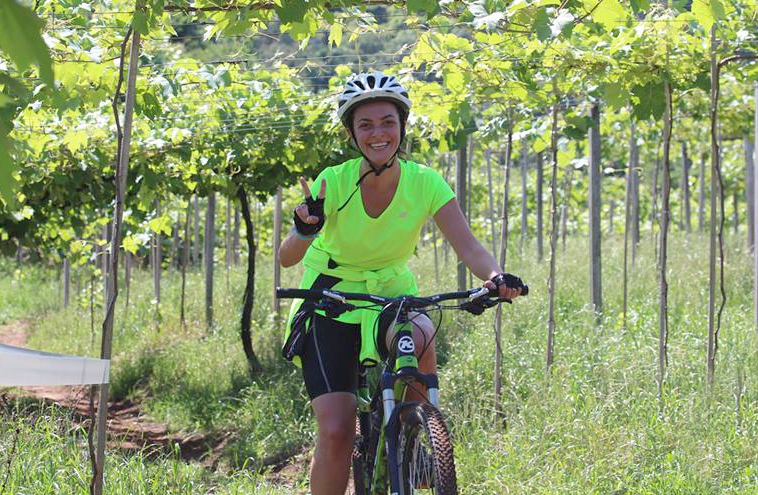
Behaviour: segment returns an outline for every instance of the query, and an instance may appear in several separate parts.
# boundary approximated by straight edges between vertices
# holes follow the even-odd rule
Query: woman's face
[[[401,130],[399,114],[395,105],[387,101],[376,101],[362,104],[355,111],[353,115],[353,130],[355,140],[366,158],[375,165],[382,165],[387,163],[393,156],[399,147]]]

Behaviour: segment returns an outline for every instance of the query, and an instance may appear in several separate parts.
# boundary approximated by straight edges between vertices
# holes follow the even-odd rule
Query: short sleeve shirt
[[[313,197],[317,196],[322,180],[326,180],[325,205],[326,221],[321,233],[308,249],[316,249],[327,252],[337,264],[365,270],[375,270],[407,262],[414,252],[424,223],[455,196],[452,190],[441,175],[432,168],[410,161],[400,160],[400,177],[396,192],[386,209],[376,218],[369,216],[364,209],[360,188],[356,186],[360,176],[361,158],[356,158],[335,166],[329,167],[322,171],[311,186]]]

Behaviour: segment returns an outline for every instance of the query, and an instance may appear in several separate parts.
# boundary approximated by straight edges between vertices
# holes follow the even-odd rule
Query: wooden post
[[[68,307],[70,298],[70,262],[68,258],[63,258],[63,303],[64,307]]]
[[[272,290],[272,306],[278,320],[281,315],[281,308],[280,301],[276,296],[276,288],[281,285],[281,266],[279,260],[279,248],[281,244],[282,228],[282,187],[278,186],[276,191],[275,200],[274,217],[273,256],[274,260],[273,273],[274,282]]]
[[[636,260],[637,246],[640,241],[640,218],[639,185],[640,181],[639,166],[639,155],[636,137],[636,127],[633,121],[630,127],[630,145],[629,184],[631,188],[631,202],[630,206],[631,212],[630,226],[631,232],[631,265],[633,271]]]
[[[460,130],[457,137],[458,144],[456,168],[456,196],[463,214],[467,221],[469,220],[466,205],[468,204],[467,181],[467,175],[466,171],[467,163],[467,136],[463,130]],[[457,262],[457,282],[459,291],[465,290],[467,285],[467,268],[460,257]]]
[[[204,248],[203,254],[205,269],[205,302],[206,324],[209,329],[213,327],[213,290],[214,260],[215,238],[215,192],[211,191],[208,195],[208,203],[206,213]]]
[[[109,281],[106,285],[107,309],[102,328],[101,359],[111,359],[111,354],[113,327],[115,312],[115,305],[118,293],[118,255],[121,242],[121,231],[128,170],[136,80],[138,68],[140,35],[136,30],[132,35],[132,41],[130,49],[124,116],[123,139],[120,147],[116,175],[116,201],[114,213],[114,226],[111,244],[111,268],[109,274]],[[108,403],[109,388],[108,384],[102,384],[100,388],[99,405],[97,411],[97,442],[94,463],[95,467],[91,487],[94,495],[102,495],[103,485],[103,476],[105,464],[106,426]]]
[[[755,181],[754,176],[755,172],[754,159],[754,145],[749,136],[744,136],[743,140],[746,163],[746,204],[747,236],[747,241],[749,250],[753,251],[754,241],[754,227],[755,218],[754,214],[755,204]]]
[[[235,203],[234,210],[234,223],[233,246],[233,261],[234,265],[239,265],[240,239],[240,212],[239,208]]]
[[[536,192],[537,222],[536,230],[537,240],[538,261],[541,262],[544,256],[543,239],[543,193],[542,189],[544,178],[542,153],[538,153],[537,156],[536,169],[537,167]]]
[[[161,300],[161,287],[162,265],[162,235],[158,232],[153,232],[153,267],[154,297],[159,306]],[[156,216],[160,216],[161,212],[160,205],[156,199],[155,206]]]
[[[233,213],[232,211],[231,200],[228,196],[226,199],[225,234],[226,234],[225,241],[225,266],[228,273],[230,269],[233,261],[233,257],[232,253],[233,249],[232,218]]]
[[[753,249],[754,271],[753,295],[754,325],[754,330],[758,330],[758,249]],[[758,80],[754,84],[754,164],[758,167]],[[754,210],[753,216],[754,218],[754,231],[753,238],[758,243],[758,170],[754,170],[754,184],[753,189],[757,197],[753,204]]]
[[[664,85],[666,103],[664,115],[663,144],[662,170],[663,174],[662,180],[661,199],[660,226],[659,269],[659,334],[658,357],[658,374],[657,378],[659,407],[662,408],[663,400],[663,383],[665,379],[667,356],[667,338],[668,334],[667,305],[668,288],[666,275],[667,259],[667,245],[670,216],[669,200],[670,192],[670,148],[672,125],[672,106],[671,83],[666,78]]]
[[[556,95],[556,102],[553,104],[552,113],[551,146],[551,187],[550,220],[551,224],[550,241],[550,264],[548,282],[548,321],[546,355],[546,369],[548,373],[551,369],[554,358],[555,309],[555,286],[556,252],[558,233],[557,183],[558,165],[558,134],[557,130],[558,112],[558,95]]]
[[[485,152],[485,157],[486,161],[488,182],[489,200],[489,213],[491,232],[492,249],[493,257],[497,251],[496,244],[496,238],[494,206],[494,195],[492,178],[491,155],[491,150],[487,149]]]
[[[523,254],[523,248],[528,236],[528,213],[527,190],[528,168],[527,140],[525,138],[522,143],[521,164],[521,226],[519,250]]]
[[[701,233],[705,230],[705,213],[706,191],[706,186],[705,188],[706,180],[705,168],[707,154],[703,152],[700,157],[700,162],[698,180],[699,183],[698,188],[698,232]]]
[[[504,187],[503,192],[502,215],[499,257],[500,268],[505,271],[507,249],[508,229],[508,221],[509,171],[511,163],[512,139],[512,123],[509,122],[509,127],[507,136],[505,157],[500,157],[504,162]],[[502,392],[502,364],[503,360],[501,331],[502,325],[502,308],[499,304],[496,309],[494,326],[495,336],[495,363],[494,370],[495,380],[494,389],[496,418],[502,416],[501,406]]]
[[[715,25],[711,27],[711,88],[710,97],[711,165],[710,216],[709,283],[708,320],[708,329],[706,375],[706,389],[711,393],[715,368],[716,337],[715,328],[715,304],[716,290],[715,286],[716,274],[716,222],[718,217],[717,204],[717,195],[720,191],[718,179],[720,152],[718,138],[718,115],[717,110],[719,90],[719,70],[717,62]]]
[[[614,216],[615,204],[615,200],[611,199],[609,203],[608,223],[608,231],[610,237],[614,234]]]
[[[202,271],[202,264],[200,264],[200,237],[199,233],[200,217],[199,199],[196,194],[193,199],[194,219],[193,217],[194,222],[193,223],[194,237],[192,249],[192,254],[193,264],[199,264]]]
[[[686,142],[681,142],[682,168],[681,186],[682,204],[682,215],[680,218],[683,229],[687,234],[691,234],[691,216],[690,205],[689,182],[689,166],[690,162],[687,151],[687,146]]]
[[[596,323],[599,324],[602,311],[601,238],[600,214],[601,208],[601,162],[600,123],[600,115],[599,106],[596,102],[591,108],[590,115],[593,124],[589,133],[589,204],[590,214],[589,237],[590,283],[591,304],[596,314]]]

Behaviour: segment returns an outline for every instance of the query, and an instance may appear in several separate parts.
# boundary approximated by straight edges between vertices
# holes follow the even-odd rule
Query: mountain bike
[[[409,317],[410,312],[450,309],[463,310],[479,316],[486,309],[510,300],[497,298],[496,291],[480,288],[457,292],[442,293],[424,297],[406,296],[392,298],[362,293],[349,293],[327,289],[298,289],[276,288],[277,297],[304,299],[333,319],[344,312],[359,309],[393,312],[396,332],[387,357],[382,364],[378,387],[369,387],[368,367],[360,365],[357,398],[356,438],[352,458],[353,481],[356,495],[386,495],[389,486],[391,495],[433,494],[440,495],[454,495],[458,493],[452,445],[446,424],[439,410],[439,386],[436,374],[426,374],[419,371]],[[427,390],[425,402],[404,400],[405,390],[423,384]],[[442,305],[443,301],[460,301],[453,305]],[[528,287],[524,284],[521,295],[528,295]],[[435,336],[440,325],[441,317],[436,326]]]

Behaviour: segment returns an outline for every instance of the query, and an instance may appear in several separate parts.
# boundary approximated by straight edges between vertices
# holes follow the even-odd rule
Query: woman
[[[294,209],[295,225],[280,247],[280,261],[285,268],[302,261],[306,268],[300,288],[330,288],[350,292],[369,292],[390,297],[417,293],[416,280],[405,264],[414,252],[423,225],[431,215],[463,263],[491,289],[498,288],[500,296],[513,299],[521,293],[521,281],[516,277],[501,272],[496,261],[472,234],[451,189],[437,171],[398,157],[411,104],[407,91],[395,77],[378,72],[357,75],[349,81],[338,100],[338,114],[352,143],[363,156],[323,170],[311,187],[301,178],[305,202]],[[318,424],[318,433],[310,477],[312,495],[344,494],[348,481],[350,460],[355,431],[357,372],[358,364],[378,361],[390,346],[393,338],[392,316],[366,310],[349,312],[335,319],[305,311],[299,301],[293,304],[284,355],[302,366],[306,386]],[[434,326],[426,314],[410,313],[420,370],[425,373],[436,373],[436,356],[433,345]]]

